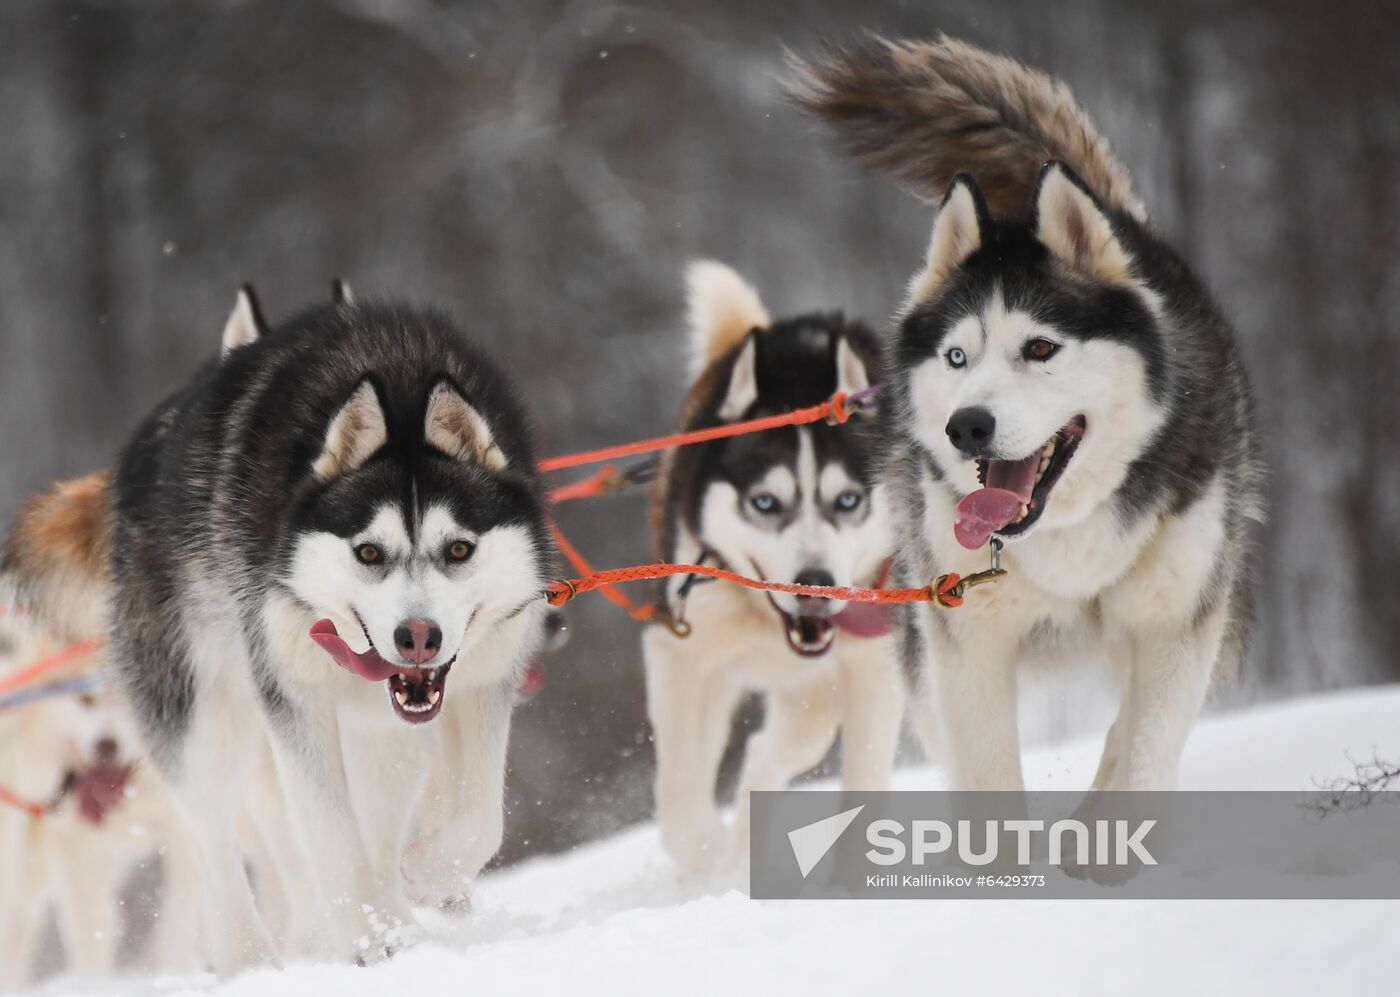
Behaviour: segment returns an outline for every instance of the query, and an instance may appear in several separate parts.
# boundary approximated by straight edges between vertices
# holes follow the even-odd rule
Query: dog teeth
[[[429,692],[428,698],[430,705],[436,705],[439,701],[441,697],[441,691],[434,689]]]
[[[407,707],[407,693],[401,690],[396,690],[394,694],[397,701],[401,707]]]
[[[1019,514],[1018,521],[1029,515],[1029,506],[1026,504],[1021,504]]]
[[[1044,460],[1048,460],[1054,453],[1056,448],[1056,438],[1052,437],[1045,446],[1044,451]]]

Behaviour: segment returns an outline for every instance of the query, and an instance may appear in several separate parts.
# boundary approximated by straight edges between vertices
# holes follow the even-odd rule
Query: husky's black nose
[[[830,587],[835,586],[835,580],[831,573],[823,569],[805,569],[798,573],[794,580],[796,585]],[[831,607],[831,600],[822,597],[798,595],[796,600],[802,614],[815,616],[826,615]]]
[[[995,430],[995,419],[991,412],[981,407],[968,407],[956,411],[949,420],[945,428],[946,433],[951,443],[959,450],[969,456],[983,456],[990,447]]]
[[[442,637],[440,627],[433,621],[422,619],[409,619],[400,623],[394,632],[394,639],[397,650],[407,660],[417,665],[422,665],[432,660],[440,650]]]

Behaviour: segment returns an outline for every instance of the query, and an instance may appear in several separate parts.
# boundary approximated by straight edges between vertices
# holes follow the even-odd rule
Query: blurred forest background
[[[828,136],[785,105],[778,83],[782,46],[809,51],[821,36],[953,34],[1009,53],[1067,79],[1134,173],[1159,227],[1186,253],[1236,318],[1255,385],[1271,475],[1272,520],[1260,537],[1259,637],[1251,665],[1225,702],[1400,678],[1400,335],[1400,3],[980,0],[652,3],[391,0],[79,3],[9,0],[0,9],[0,509],[7,516],[32,489],[108,464],[136,420],[212,353],[240,282],[254,281],[271,320],[327,295],[331,276],[345,274],[361,296],[392,295],[442,303],[502,360],[530,399],[545,455],[663,432],[673,423],[682,386],[681,267],[697,255],[725,259],[753,279],[776,314],[835,307],[879,324],[891,312],[927,238],[932,210],[840,158]],[[507,858],[566,846],[646,815],[651,769],[636,625],[599,598],[573,604],[571,645],[545,661],[547,690],[519,713],[510,762]],[[600,565],[649,558],[640,493],[568,506],[562,524]]]

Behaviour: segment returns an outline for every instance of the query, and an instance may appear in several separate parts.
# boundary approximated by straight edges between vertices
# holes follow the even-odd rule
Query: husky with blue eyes
[[[457,891],[499,845],[506,739],[520,674],[542,636],[546,604],[539,598],[553,556],[525,413],[501,373],[437,312],[341,297],[262,335],[252,328],[198,375],[146,419],[122,455],[112,489],[110,657],[148,744],[194,834],[201,874],[204,941],[221,973],[288,953],[374,961],[413,937],[409,889]],[[297,855],[281,857],[308,880],[306,936],[272,940],[248,886],[236,824],[269,747]],[[430,780],[446,810],[427,815],[419,807]]]
[[[903,695],[894,652],[891,616],[881,607],[759,591],[697,580],[672,579],[660,598],[673,621],[683,617],[689,636],[657,623],[644,636],[649,712],[657,753],[656,803],[664,844],[684,870],[701,875],[742,858],[746,848],[749,793],[783,788],[797,775],[819,763],[841,731],[844,785],[868,791],[887,788],[903,714]],[[871,586],[882,583],[890,558],[885,496],[874,480],[875,443],[869,414],[857,414],[846,425],[790,427],[688,447],[672,452],[662,466],[652,507],[657,553],[663,560],[721,566],[751,577],[797,584]],[[836,314],[814,314],[773,322],[753,289],[733,269],[705,261],[689,270],[692,384],[683,409],[680,428],[688,430],[761,417],[822,403],[836,391],[855,392],[878,381],[878,342],[869,330]],[[765,725],[748,743],[732,827],[726,827],[715,801],[716,781],[738,702],[752,691],[763,695]]]
[[[945,38],[931,43],[882,41],[797,64],[796,98],[835,127],[860,159],[942,199],[926,258],[911,283],[888,359],[889,383],[881,402],[892,453],[883,475],[894,493],[898,584],[925,584],[939,573],[986,569],[990,544],[1004,545],[1001,564],[1010,574],[951,613],[912,607],[902,618],[903,657],[924,711],[939,713],[955,789],[1006,790],[1022,787],[1015,703],[1018,664],[1095,649],[1107,655],[1121,687],[1121,708],[1108,734],[1094,789],[1172,789],[1185,740],[1215,675],[1232,670],[1245,651],[1249,618],[1248,523],[1262,514],[1249,388],[1229,324],[1185,263],[1152,231],[1127,173],[1063,84],[1003,57]]]

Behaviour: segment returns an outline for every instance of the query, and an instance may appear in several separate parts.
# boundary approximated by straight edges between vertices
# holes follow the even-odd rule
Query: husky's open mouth
[[[815,658],[824,656],[833,646],[838,630],[859,638],[881,637],[893,630],[894,618],[888,606],[851,601],[840,612],[831,613],[825,600],[808,600],[818,602],[823,608],[822,612],[794,615],[783,609],[774,598],[771,592],[766,592],[768,601],[781,621],[785,638],[790,648],[800,656]],[[878,588],[883,586],[889,567],[888,561],[873,585]],[[757,563],[752,561],[755,577],[763,580],[767,578]]]
[[[424,723],[433,719],[442,708],[446,679],[455,658],[436,668],[406,669],[391,676],[387,682],[393,708],[400,718],[409,723]]]
[[[790,648],[796,653],[805,657],[820,657],[829,651],[835,641],[836,627],[832,615],[791,615],[777,605],[770,594],[769,599],[783,624],[785,638]]]
[[[364,653],[354,651],[340,635],[334,623],[328,619],[319,620],[310,631],[311,638],[345,669],[361,677],[375,682],[386,681],[391,704],[396,714],[406,722],[416,724],[428,722],[440,712],[444,699],[446,678],[456,658],[456,654],[441,666],[430,668],[405,667],[386,662],[380,655],[362,622],[358,618],[368,647]]]
[[[75,801],[77,812],[83,819],[96,826],[102,825],[108,815],[126,799],[127,786],[135,766],[112,759],[101,759],[90,763],[79,769],[70,769],[65,775],[59,790],[53,801],[54,806],[69,796]]]
[[[981,459],[977,461],[979,480],[983,487],[965,496],[958,506],[954,532],[959,543],[966,548],[975,550],[986,544],[993,533],[1006,537],[1016,536],[1028,530],[1042,515],[1052,490],[1063,474],[1084,435],[1086,424],[1083,415],[1075,417],[1032,454],[1018,460]]]

